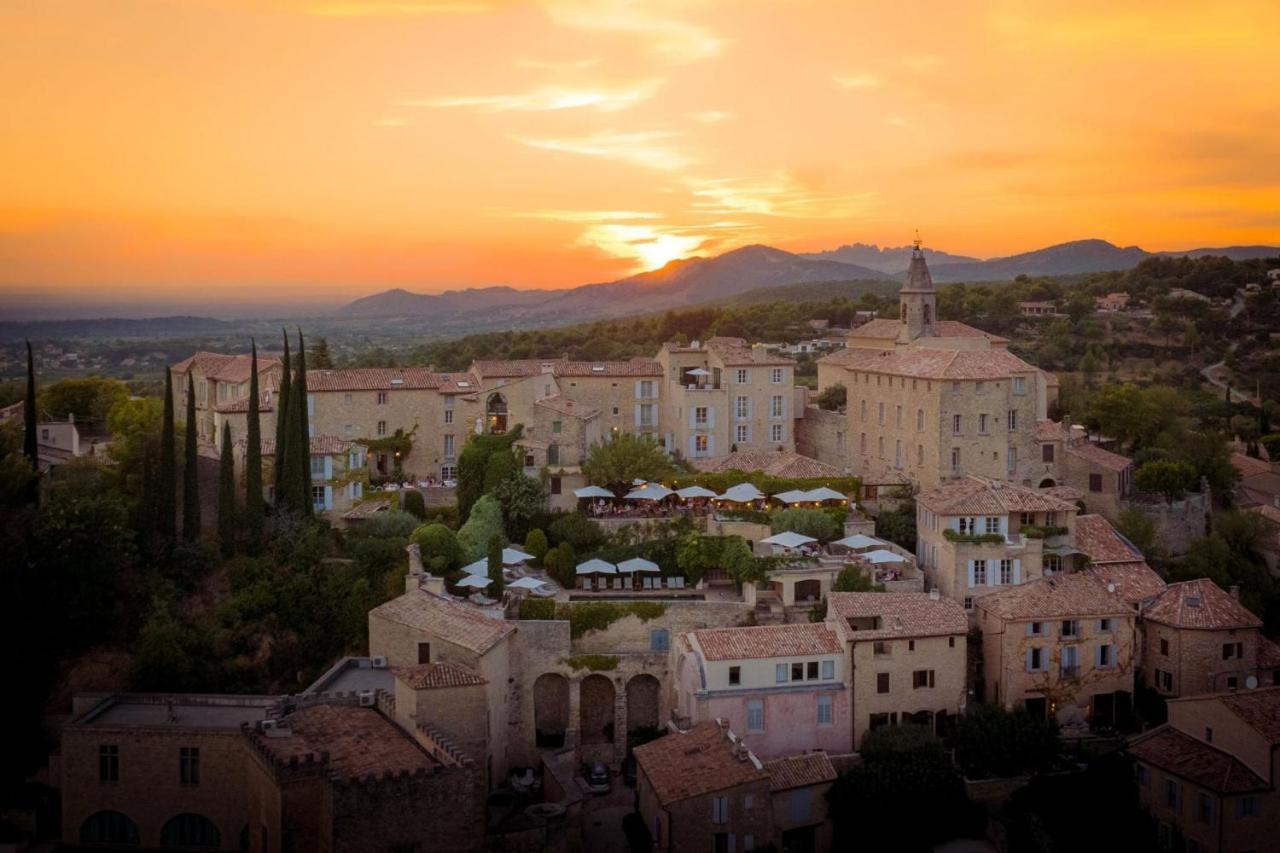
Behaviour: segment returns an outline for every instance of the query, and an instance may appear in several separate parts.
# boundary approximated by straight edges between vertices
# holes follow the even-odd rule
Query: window
[[[1236,643],[1227,643],[1222,645],[1222,660],[1229,660],[1234,658],[1238,659],[1243,657],[1243,643],[1238,642]]]
[[[873,644],[873,653],[877,656],[881,656],[890,655],[892,652],[892,647],[890,641],[875,641]]]
[[[985,534],[996,534],[1000,532],[1000,517],[992,517],[984,517]]]
[[[987,424],[988,416],[985,414],[979,414],[978,419],[978,430],[979,434],[987,434]]]
[[[312,486],[313,507],[318,510],[327,509],[326,487],[321,486]]]
[[[822,679],[827,680],[832,680],[835,676],[835,662],[832,660],[824,660],[822,663]]]
[[[1203,793],[1197,794],[1197,820],[1211,826],[1215,823],[1215,802],[1213,798]]]
[[[867,436],[865,432],[860,434],[860,451],[864,456],[867,452]]]
[[[651,427],[655,425],[654,408],[654,404],[643,404],[639,406],[639,421],[638,426],[643,427]]]
[[[1061,636],[1065,638],[1079,637],[1079,622],[1076,620],[1063,620],[1061,623]]]
[[[654,388],[654,384],[652,380],[642,380],[639,384],[639,397],[642,399],[655,399]]]
[[[750,732],[763,732],[765,727],[763,700],[754,699],[747,702],[747,730]]]
[[[560,434],[562,430],[562,422],[558,420],[552,422],[551,428],[552,434]]]
[[[881,426],[885,424],[885,404],[881,401],[878,405],[878,422]]]
[[[924,431],[924,416],[925,414],[923,409],[918,409],[917,414],[917,431]]]
[[[1252,817],[1259,815],[1259,806],[1257,797],[1253,796],[1240,797],[1237,803],[1236,813],[1238,817]]]
[[[444,422],[446,425],[454,423],[454,411],[451,409],[444,409]]]
[[[816,680],[819,676],[819,661],[811,661],[806,664],[806,680]]]
[[[1043,648],[1036,647],[1027,650],[1026,661],[1026,671],[1031,672],[1039,672],[1045,669],[1044,662],[1045,658]]]
[[[922,467],[925,463],[924,454],[924,449],[923,445],[917,445],[917,465]]]
[[[382,420],[377,422],[376,429],[376,434],[379,436],[385,436],[387,433],[387,426],[386,421]]]
[[[1030,622],[1027,627],[1027,636],[1043,636],[1045,632],[1044,629],[1044,623],[1040,622]]]
[[[1227,689],[1233,691],[1238,688],[1238,677],[1234,676],[1231,676],[1226,679],[1226,685]]]
[[[730,666],[728,673],[728,683],[731,685],[740,685],[741,681],[741,674],[739,666]]]
[[[890,692],[890,673],[877,673],[877,694],[886,694]]]
[[[712,814],[711,819],[713,824],[722,825],[728,823],[728,798],[724,796],[716,796],[712,798]]]
[[[1213,743],[1213,731],[1212,727],[1205,727],[1205,738],[1206,743]]]
[[[418,664],[426,664],[431,663],[430,646],[430,642],[420,642],[417,644],[418,648]]]
[[[1074,678],[1079,675],[1078,650],[1077,646],[1067,646],[1062,648],[1061,653],[1061,676],[1064,678]]]
[[[1167,639],[1162,638],[1159,642],[1159,651],[1162,656],[1169,656],[1169,643]]]
[[[903,454],[903,445],[901,440],[897,440],[895,443],[895,461],[894,463],[896,468],[902,468],[904,463]]]
[[[441,472],[441,481],[450,482],[456,481],[457,477],[457,469],[455,465],[442,465],[440,470]]]
[[[547,454],[547,465],[560,465],[559,452],[559,448],[557,444],[553,443],[548,445]]]
[[[1012,432],[1017,430],[1018,421],[1017,416],[1017,410],[1009,410],[1007,416],[1008,430]]]
[[[860,406],[861,411],[860,416],[862,421],[865,421],[867,417],[867,401],[863,399]]]
[[[669,649],[669,630],[665,628],[651,630],[650,635],[651,640],[650,645],[651,651],[665,651]]]
[[[1091,473],[1089,476],[1089,490],[1092,492],[1103,492],[1103,482],[1101,474],[1095,474]]]
[[[749,379],[749,372],[745,369],[736,369],[736,382],[739,384],[746,384]]]
[[[1112,631],[1112,620],[1108,618],[1099,619],[1098,628],[1099,632],[1108,632]]]
[[[966,611],[971,611],[973,608],[973,597],[966,596],[963,600],[963,606]]]
[[[770,412],[770,417],[777,418],[783,417],[784,413],[784,398],[780,395],[775,395],[771,397]]]
[[[791,663],[790,676],[791,681],[802,681],[804,678],[804,666],[803,662],[795,662]]]
[[[550,494],[554,495],[558,495],[562,493],[562,478],[559,476],[552,476],[550,479]]]
[[[908,641],[908,652],[915,652],[915,641],[916,640],[912,639]]]
[[[707,435],[695,435],[695,452],[699,454],[704,454],[708,452],[709,444]]]
[[[111,783],[119,781],[119,750],[118,745],[99,745],[99,776],[100,782],[107,782]]]
[[[913,672],[913,689],[929,688],[934,687],[935,681],[935,675],[934,670],[917,670]]]
[[[951,455],[951,465],[954,475],[959,473],[961,461],[961,453],[960,448],[952,448]]]
[[[1172,673],[1158,669],[1155,671],[1157,688],[1165,692],[1172,692],[1173,686]]]
[[[903,408],[900,404],[896,406],[895,421],[896,428],[901,428],[903,425]]]
[[[987,560],[975,560],[973,563],[973,585],[978,586],[982,586],[987,584]]]
[[[956,413],[953,417],[953,435],[959,435],[962,433],[962,415]]]
[[[999,562],[999,569],[1000,577],[999,581],[1001,585],[1010,585],[1014,583],[1013,560],[1009,559],[1001,559]]]
[[[200,764],[199,748],[193,747],[181,747],[180,752],[180,784],[186,786],[199,786]]]
[[[788,679],[788,671],[786,663],[777,663],[775,669],[775,679],[776,683],[786,683]]]
[[[749,406],[750,398],[746,396],[739,396],[735,398],[735,417],[740,420],[745,419],[749,417]]]
[[[455,437],[453,434],[447,434],[443,436],[443,451],[445,458],[453,458],[456,450]]]
[[[381,391],[377,393],[377,405],[386,405],[388,401],[388,395],[386,391]]]
[[[798,788],[791,791],[790,802],[791,821],[798,823],[808,822],[811,809],[810,802],[810,790],[807,788]]]
[[[741,444],[749,441],[749,425],[745,424],[738,424],[735,428],[735,443]]]
[[[310,470],[313,478],[323,478],[325,470],[325,457],[319,456],[310,456]]]
[[[773,368],[771,371],[771,382],[774,384],[779,384],[783,382],[783,370],[780,368]]]
[[[784,424],[770,424],[770,440],[773,442],[780,442],[784,440]]]
[[[1097,648],[1097,666],[1100,668],[1109,668],[1115,665],[1114,647],[1109,644],[1100,644]]]
[[[1009,447],[1007,451],[1007,472],[1011,477],[1015,474],[1017,467],[1017,452],[1015,447]]]
[[[878,451],[878,457],[883,459],[885,454],[884,447],[884,436],[880,436],[877,443]]]
[[[1020,376],[1012,377],[1012,390],[1014,394],[1021,395],[1026,393],[1026,381],[1025,377]]]
[[[1042,447],[1042,462],[1047,463],[1053,463],[1055,460],[1055,447],[1051,444],[1044,444]]]
[[[344,437],[352,437],[354,434],[354,428],[352,424],[344,424],[343,431]]]
[[[819,726],[830,725],[833,723],[833,710],[832,697],[829,695],[820,695],[817,700],[817,723]]]
[[[704,427],[708,425],[709,417],[709,408],[704,406],[699,406],[694,409],[695,426]]]

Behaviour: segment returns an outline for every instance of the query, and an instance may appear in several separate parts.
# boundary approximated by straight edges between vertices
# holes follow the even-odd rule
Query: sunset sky
[[[902,246],[918,227],[929,246],[985,258],[1089,236],[1155,250],[1280,241],[1280,2],[778,2],[686,0],[3,0],[0,14],[0,292],[139,295],[184,293],[204,300],[359,296],[390,285],[428,291],[464,286],[560,287],[608,280],[684,257],[761,241],[790,250],[816,250],[856,241]]]

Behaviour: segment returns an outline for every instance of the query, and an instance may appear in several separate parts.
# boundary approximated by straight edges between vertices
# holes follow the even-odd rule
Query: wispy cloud
[[[700,123],[711,124],[720,123],[733,117],[732,113],[716,110],[705,110],[691,114],[692,118]]]
[[[363,2],[323,2],[312,5],[306,10],[311,14],[324,17],[406,17],[443,14],[467,14],[488,11],[493,5],[482,0],[390,0],[384,3],[377,0],[367,0]]]
[[[635,211],[579,210],[551,209],[537,210],[518,212],[510,215],[523,218],[545,219],[558,221],[587,223],[602,222],[613,222],[631,220],[651,220],[661,218],[657,212]]]
[[[651,131],[629,132],[602,131],[585,137],[563,138],[514,138],[521,143],[536,148],[620,161],[643,167],[669,171],[681,169],[693,163],[693,159],[668,141],[681,135],[670,131]]]
[[[846,89],[859,89],[874,88],[879,86],[879,80],[876,75],[869,73],[858,73],[847,75],[834,75],[833,80],[837,86]]]
[[[660,11],[662,4],[653,0],[551,0],[547,11],[557,24],[578,29],[629,34],[639,37],[651,51],[672,62],[691,62],[717,56],[723,49],[724,41],[706,27],[684,21]]]
[[[406,106],[438,108],[470,108],[480,112],[506,112],[510,111],[537,112],[590,108],[603,112],[619,112],[651,97],[661,85],[661,80],[649,80],[618,88],[542,86],[527,92],[489,95],[467,95],[434,97],[405,101]]]
[[[768,178],[756,179],[739,178],[689,179],[687,183],[694,198],[693,208],[706,213],[795,218],[839,218],[865,213],[872,197],[870,193],[839,195],[817,193],[807,188],[785,173],[779,173]]]

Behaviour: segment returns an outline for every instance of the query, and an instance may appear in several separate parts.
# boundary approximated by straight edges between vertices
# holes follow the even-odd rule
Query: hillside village
[[[1280,832],[1280,650],[1241,584],[1156,571],[1154,557],[1195,560],[1220,508],[1231,503],[1262,525],[1273,572],[1280,480],[1267,443],[1235,449],[1228,492],[1180,458],[1126,455],[1127,434],[1108,435],[1064,405],[1062,383],[1045,362],[1020,358],[1017,341],[949,317],[917,243],[895,307],[850,314],[848,328],[818,321],[809,350],[724,335],[664,342],[647,356],[598,361],[555,358],[479,359],[448,373],[429,367],[304,367],[305,348],[277,357],[200,351],[168,368],[169,407],[152,415],[185,426],[181,525],[167,524],[188,543],[215,536],[233,565],[225,578],[171,577],[194,600],[270,586],[257,555],[306,535],[270,522],[259,547],[235,504],[256,482],[265,503],[313,515],[352,548],[380,549],[379,570],[345,592],[313,636],[297,631],[294,669],[320,648],[333,653],[307,683],[252,695],[174,664],[168,644],[153,643],[137,690],[77,690],[40,779],[59,794],[61,839],[68,846],[272,850],[831,850],[860,843],[922,849],[957,839],[1013,850],[1032,813],[1049,822],[1044,785],[1116,761],[1133,806],[1107,805],[1155,850],[1262,851]],[[939,764],[936,826],[906,830],[893,821],[922,813],[919,803],[871,800],[871,778],[890,792],[895,753]],[[83,457],[119,452],[85,441],[72,421],[39,424],[38,458],[53,483]],[[272,667],[284,632],[236,638],[241,675]],[[145,507],[159,518],[148,452],[132,460]],[[1022,314],[1052,321],[1060,306],[1048,299],[1023,301]],[[366,565],[357,558],[307,558],[318,584],[323,566]],[[1129,300],[1103,294],[1092,309],[1122,316]],[[814,364],[814,388],[798,381],[798,356]],[[363,648],[342,648],[340,636],[354,621]],[[27,413],[19,403],[2,415],[16,425]],[[1012,746],[1039,737],[1040,750]]]

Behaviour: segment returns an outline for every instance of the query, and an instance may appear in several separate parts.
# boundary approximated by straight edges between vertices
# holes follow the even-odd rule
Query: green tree
[[[105,423],[108,413],[115,404],[129,397],[128,387],[119,380],[96,377],[75,379],[63,379],[48,386],[40,392],[38,399],[38,410],[42,417],[52,420],[67,420],[72,419]]]
[[[600,525],[577,512],[563,515],[551,522],[547,529],[550,539],[558,544],[564,542],[568,542],[577,553],[586,554],[603,547],[606,537]]]
[[[24,407],[24,433],[23,452],[33,476],[27,482],[27,497],[30,504],[39,504],[39,453],[38,449],[36,387],[32,349],[29,339],[26,343],[27,357],[27,377]]]
[[[461,565],[463,557],[462,550],[453,531],[444,525],[437,522],[419,526],[411,535],[410,541],[418,545],[424,566],[433,575],[444,576],[452,572]]]
[[[256,346],[256,340],[251,340],[250,386],[246,425],[244,526],[251,548],[256,548],[261,538],[264,513],[262,470],[260,407],[260,396]]]
[[[566,541],[549,550],[543,559],[543,566],[551,577],[565,589],[573,589],[576,583],[576,557],[573,547]]]
[[[847,566],[839,572],[831,589],[836,592],[885,592],[885,585],[874,582],[859,566]]]
[[[22,451],[23,439],[23,430],[15,424],[0,422],[0,506],[15,507],[29,502],[31,495],[30,486],[36,475]]]
[[[230,426],[229,422],[223,421],[218,489],[218,528],[221,551],[224,557],[229,557],[234,553],[238,526],[235,499],[235,478]]]
[[[1135,473],[1135,484],[1140,491],[1162,495],[1170,503],[1180,500],[1188,491],[1193,491],[1197,484],[1196,470],[1188,463],[1163,460],[1154,460],[1142,464]]]
[[[156,504],[157,508],[157,532],[166,543],[174,541],[176,529],[176,460],[175,407],[172,382],[172,370],[166,367],[165,390],[159,458],[157,472]]]
[[[591,483],[603,486],[629,484],[635,480],[658,481],[670,475],[673,471],[671,463],[666,453],[651,436],[645,434],[623,433],[611,439],[593,444],[582,467],[583,473]]]
[[[276,418],[276,432],[273,459],[273,480],[275,488],[274,498],[277,506],[288,507],[290,484],[285,471],[286,452],[290,434],[288,421],[291,413],[291,391],[292,379],[290,349],[287,333],[282,329],[284,348],[279,388],[275,402]]]
[[[457,541],[463,553],[463,559],[468,562],[479,560],[485,556],[485,550],[490,539],[495,533],[501,537],[503,529],[501,509],[496,499],[488,495],[484,495],[475,503],[467,520],[457,534]]]
[[[524,550],[535,558],[535,561],[540,563],[549,549],[549,544],[546,536],[541,529],[533,528],[527,535],[524,542]]]
[[[201,526],[201,515],[198,473],[198,453],[194,382],[192,372],[187,373],[188,382],[187,391],[184,456],[182,536],[184,541],[191,542],[199,538]]]
[[[986,704],[970,708],[968,712],[956,719],[956,725],[951,739],[957,762],[967,777],[974,778],[1005,777],[1048,770],[1052,767],[1060,751],[1056,725],[1034,717],[1024,710],[1011,711],[997,705]]]
[[[420,520],[424,520],[427,516],[425,500],[422,494],[415,490],[410,490],[402,493],[401,497],[402,509]]]
[[[496,450],[489,455],[486,461],[483,482],[484,493],[493,494],[498,485],[521,472],[514,448],[508,448],[501,450]]]
[[[495,533],[489,539],[487,547],[487,562],[488,576],[491,582],[488,588],[495,598],[501,599],[504,591],[503,564],[502,558],[503,542],[501,534]]]
[[[315,369],[332,369],[334,366],[326,337],[319,337],[313,345],[310,353],[311,361],[311,366]]]
[[[107,425],[112,438],[110,454],[121,476],[126,493],[136,497],[143,492],[143,467],[149,461],[154,461],[159,457],[164,418],[163,400],[153,397],[138,397],[117,402],[108,414]]]
[[[772,511],[770,515],[770,524],[773,532],[790,531],[826,542],[839,537],[841,530],[840,525],[829,514],[817,509],[789,508]]]
[[[844,409],[847,404],[847,389],[843,384],[837,383],[822,390],[816,399],[819,408],[830,411],[839,411]]]
[[[300,327],[298,333],[298,364],[293,386],[291,390],[297,415],[296,432],[290,441],[298,448],[296,452],[297,458],[294,464],[295,473],[298,479],[297,507],[305,517],[310,517],[314,512],[310,459],[310,441],[308,388],[305,345]]]
[[[547,500],[547,491],[541,480],[526,476],[517,471],[498,483],[491,494],[499,501],[506,524],[506,533],[511,541],[520,541],[525,537],[535,521],[544,514]]]
[[[495,454],[511,454],[513,444],[522,435],[522,426],[518,424],[503,435],[474,435],[469,438],[458,458],[458,481],[456,492],[460,517],[468,517],[474,503],[502,478],[497,469],[506,466],[505,462],[496,463],[493,479],[488,478],[488,465],[490,457]],[[514,455],[510,461],[514,470]]]
[[[1157,531],[1155,523],[1150,516],[1136,508],[1130,507],[1120,512],[1116,520],[1116,528],[1123,535],[1144,555],[1149,556],[1153,555],[1155,551]]]

